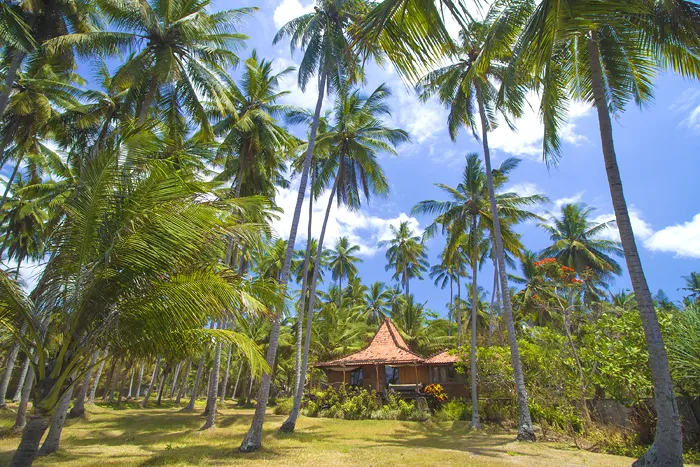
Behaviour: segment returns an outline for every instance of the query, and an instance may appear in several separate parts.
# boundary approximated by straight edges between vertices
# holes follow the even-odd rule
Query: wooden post
[[[346,380],[346,374],[345,367],[344,365],[342,366],[343,370],[343,379],[342,383],[344,384],[346,383],[345,378]]]
[[[417,364],[414,364],[415,373],[416,383],[416,392],[418,392],[418,383],[419,385],[418,377]]]
[[[379,392],[379,375],[378,364],[375,364],[376,376],[376,381],[375,385],[376,387],[376,391]]]

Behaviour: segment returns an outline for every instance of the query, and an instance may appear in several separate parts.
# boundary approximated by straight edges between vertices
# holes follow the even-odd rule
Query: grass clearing
[[[362,465],[367,466],[400,465],[404,466],[463,465],[488,467],[518,465],[527,466],[629,466],[634,459],[577,450],[574,446],[563,443],[542,443],[530,444],[514,442],[515,432],[491,427],[477,432],[469,430],[467,422],[451,422],[445,423],[366,420],[357,421],[300,417],[296,433],[282,434],[276,431],[286,416],[268,413],[265,428],[264,450],[250,454],[238,453],[237,448],[251,421],[253,409],[236,409],[232,403],[227,403],[220,411],[217,427],[207,431],[198,431],[205,418],[199,415],[204,406],[199,404],[195,413],[181,413],[173,406],[142,409],[130,404],[121,408],[97,406],[90,408],[88,420],[69,420],[64,430],[59,452],[51,456],[37,459],[35,466],[183,466],[206,465],[279,466],[291,465],[338,466]],[[19,440],[18,436],[7,436],[0,439],[0,465],[7,465]],[[0,425],[5,433],[12,424],[13,412],[9,410],[0,415]]]

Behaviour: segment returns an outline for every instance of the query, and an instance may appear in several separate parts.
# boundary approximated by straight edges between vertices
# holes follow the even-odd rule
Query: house
[[[349,385],[384,392],[390,389],[405,392],[409,390],[415,391],[429,384],[440,383],[450,397],[463,397],[467,395],[464,374],[458,374],[454,368],[458,358],[447,351],[426,358],[410,350],[391,320],[386,317],[369,344],[363,349],[341,358],[314,365],[326,371],[329,385],[338,386],[344,382]]]

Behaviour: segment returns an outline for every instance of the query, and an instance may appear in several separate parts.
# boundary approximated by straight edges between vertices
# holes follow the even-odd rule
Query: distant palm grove
[[[690,0],[500,0],[474,3],[468,0],[317,0],[313,11],[286,23],[271,40],[303,53],[300,67],[284,69],[246,47],[246,20],[257,8],[215,11],[208,0],[3,0],[0,7],[0,158],[6,182],[0,203],[0,310],[1,332],[0,407],[16,407],[17,448],[10,466],[26,466],[58,449],[65,418],[82,417],[91,403],[157,405],[171,398],[182,412],[194,412],[197,398],[207,398],[203,430],[217,424],[217,404],[255,405],[248,435],[229,442],[245,453],[261,449],[267,405],[287,404],[282,432],[294,431],[300,415],[314,415],[308,405],[325,397],[326,374],[313,366],[364,348],[385,318],[390,318],[411,350],[427,356],[449,349],[471,398],[429,407],[435,417],[459,406],[474,430],[498,416],[511,422],[514,440],[536,441],[535,424],[586,437],[597,433],[590,400],[612,400],[629,405],[647,400],[649,433],[626,437],[626,454],[638,457],[637,466],[679,466],[698,452],[700,441],[683,431],[678,399],[700,396],[700,272],[678,271],[685,298],[678,304],[648,285],[636,245],[616,157],[611,118],[630,104],[643,106],[652,100],[656,74],[672,71],[692,80],[700,77],[700,5]],[[390,87],[363,88],[365,65],[375,62],[393,67],[422,100],[435,99],[448,109],[445,137],[470,131],[483,147],[479,153],[464,153],[459,183],[453,186],[434,180],[441,196],[416,203],[412,213],[430,220],[424,231],[399,222],[377,247],[386,257],[385,282],[365,283],[359,273],[360,247],[347,238],[326,238],[333,205],[357,210],[388,194],[390,186],[379,155],[399,156],[410,134],[391,125]],[[599,223],[586,204],[566,204],[546,215],[546,194],[521,195],[505,189],[521,160],[513,158],[492,162],[488,137],[499,121],[513,122],[523,114],[529,94],[536,94],[543,128],[542,158],[552,167],[564,156],[561,139],[569,104],[577,100],[595,108],[600,126],[601,169],[607,176],[616,221]],[[274,232],[270,224],[283,214],[274,201],[278,189],[299,186],[289,232]],[[282,78],[294,75],[301,90],[318,89],[315,109],[283,104]],[[450,295],[445,307],[431,309],[411,291],[417,281],[430,281]],[[537,224],[551,239],[545,250],[529,251],[517,229],[525,222]],[[437,263],[429,261],[426,239],[443,239]],[[30,288],[19,274],[28,263],[41,265]],[[628,273],[633,290],[616,291],[614,280]],[[447,19],[459,25],[459,38],[447,33]],[[314,203],[322,202],[324,217],[312,217]],[[89,64],[89,76],[78,75],[78,63]],[[312,238],[312,225],[321,226],[319,238]],[[299,222],[306,205],[309,225]],[[302,229],[309,241],[296,241]],[[608,239],[618,229],[620,241]]]

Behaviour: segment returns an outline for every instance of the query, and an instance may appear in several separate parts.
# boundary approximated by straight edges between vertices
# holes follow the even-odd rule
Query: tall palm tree
[[[620,242],[599,237],[608,229],[614,228],[614,221],[600,223],[590,222],[590,215],[595,208],[578,204],[566,204],[561,207],[561,217],[550,216],[550,221],[539,225],[549,233],[553,244],[543,250],[540,257],[555,257],[558,262],[575,270],[586,282],[585,295],[590,298],[598,298],[602,295],[597,285],[604,282],[613,275],[621,275],[622,269],[612,256],[622,256],[623,253]]]
[[[386,285],[382,282],[374,282],[366,293],[365,295],[367,322],[379,325],[389,314],[389,302],[391,297]]]
[[[453,315],[454,299],[453,286],[457,276],[456,276],[453,265],[448,260],[450,255],[446,247],[441,254],[441,263],[432,266],[429,271],[429,277],[434,280],[434,285],[444,290],[449,283],[450,295],[450,300],[448,306],[448,336],[451,336]]]
[[[391,94],[384,85],[380,85],[371,95],[365,96],[357,90],[340,89],[334,107],[333,124],[318,142],[319,149],[330,156],[326,162],[331,172],[335,174],[317,248],[322,249],[328,220],[334,197],[337,195],[337,203],[346,205],[351,209],[360,209],[363,197],[368,203],[371,195],[385,196],[388,192],[389,187],[383,170],[377,159],[379,151],[396,155],[395,146],[409,139],[405,131],[389,127],[380,118],[390,115],[386,102]],[[316,275],[312,279],[310,288],[306,327],[306,334],[301,374],[305,376],[308,363],[308,351],[310,343],[317,277]],[[280,429],[293,432],[300,409],[304,380],[303,376],[296,391],[292,412]],[[344,246],[347,263],[346,268],[353,263],[351,255],[355,249]],[[317,255],[314,271],[317,273],[320,268],[321,255]],[[342,303],[339,298],[339,310]]]
[[[201,133],[210,134],[210,127],[202,97],[213,103],[223,116],[231,106],[230,98],[224,85],[227,65],[236,65],[239,59],[234,51],[243,45],[246,36],[236,31],[242,17],[250,14],[256,8],[241,8],[212,13],[208,12],[209,2],[205,0],[172,3],[162,0],[99,0],[97,2],[102,13],[117,30],[104,30],[67,34],[51,40],[46,45],[52,50],[74,49],[79,55],[87,57],[99,52],[110,54],[126,51],[132,52],[128,59],[116,72],[112,85],[119,89],[132,88],[131,100],[136,103],[138,126],[143,124],[154,102],[160,97],[176,96],[177,105],[182,107],[200,126]]]
[[[359,56],[351,52],[350,44],[347,38],[347,30],[354,18],[358,13],[357,7],[361,5],[355,0],[344,0],[339,2],[323,1],[310,13],[297,18],[284,25],[275,36],[273,43],[277,43],[286,37],[291,39],[290,47],[292,51],[299,46],[305,51],[298,74],[298,85],[303,91],[315,73],[318,79],[318,95],[301,172],[296,203],[292,221],[284,267],[281,276],[280,285],[284,291],[289,280],[291,264],[301,211],[312,161],[318,128],[320,121],[324,95],[338,89],[345,80],[356,73]],[[262,445],[262,431],[269,394],[271,375],[266,373],[262,377],[258,393],[255,413],[249,430],[241,443],[240,450],[244,452],[257,451]],[[273,368],[277,351],[281,322],[277,315],[273,321],[267,355],[269,366]]]
[[[687,276],[682,276],[685,281],[685,287],[679,289],[689,292],[688,299],[696,302],[700,301],[700,273],[696,272],[692,272]]]
[[[420,236],[416,235],[409,225],[408,221],[402,221],[398,227],[391,225],[390,228],[391,239],[379,242],[379,247],[388,247],[386,254],[387,263],[386,270],[389,271],[393,269],[393,273],[392,278],[399,281],[402,284],[406,301],[410,295],[409,283],[411,278],[415,278],[422,279],[422,273],[428,270],[429,264],[427,260],[426,246]]]
[[[329,250],[329,265],[333,279],[338,281],[338,286],[342,294],[342,280],[345,276],[348,280],[354,277],[358,272],[356,264],[363,260],[353,255],[361,250],[358,245],[351,245],[348,237],[341,237],[337,240],[333,249]]]
[[[700,46],[700,6],[689,0],[627,2],[623,1],[601,2],[594,5],[583,1],[570,2],[563,10],[553,3],[521,0],[499,5],[492,15],[498,19],[494,31],[508,31],[509,37],[518,39],[512,47],[514,56],[503,91],[505,96],[513,89],[522,88],[522,73],[536,86],[542,97],[540,111],[544,124],[544,158],[554,164],[561,153],[559,134],[569,99],[577,99],[595,107],[598,118],[604,163],[617,224],[631,281],[638,304],[646,339],[658,418],[655,440],[636,465],[682,465],[682,437],[680,420],[665,348],[652,298],[638,252],[625,197],[613,139],[611,113],[619,113],[631,100],[640,105],[650,101],[653,95],[653,79],[659,70],[670,69],[684,76],[696,78],[700,75],[700,61],[696,52]]]

